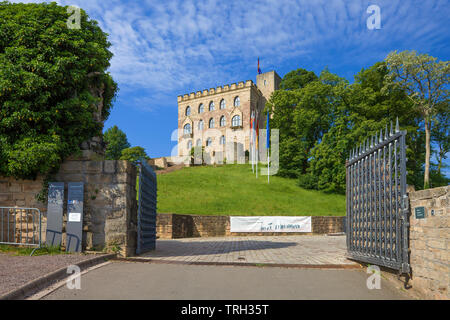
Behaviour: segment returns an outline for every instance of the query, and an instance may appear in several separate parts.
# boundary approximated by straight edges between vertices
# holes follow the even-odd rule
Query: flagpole
[[[254,120],[253,122],[254,117],[254,113],[252,110],[251,117],[251,123],[250,140],[250,154],[251,152],[250,160],[252,164],[252,171],[254,174],[254,154],[253,147],[254,149],[253,136],[253,132]]]
[[[270,147],[270,115],[269,111],[267,111],[267,115],[266,132],[266,139],[267,157],[267,169],[268,181],[268,185],[270,182],[270,155],[269,151]]]
[[[258,178],[258,170],[259,152],[259,142],[258,140],[259,136],[259,132],[257,132],[257,131],[259,127],[258,124],[256,128],[255,126],[256,136],[256,143],[255,147],[256,161],[256,178]],[[258,117],[259,115],[258,111],[256,114],[256,122],[259,123]]]

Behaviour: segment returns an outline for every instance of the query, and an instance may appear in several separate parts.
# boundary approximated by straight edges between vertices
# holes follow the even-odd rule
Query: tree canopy
[[[116,160],[120,159],[123,150],[129,148],[131,146],[127,139],[126,134],[115,125],[112,127],[106,130],[103,136],[104,142],[107,144],[106,149],[105,158],[108,160]]]
[[[393,86],[404,89],[424,123],[425,135],[425,152],[424,185],[426,189],[430,186],[431,135],[432,127],[436,120],[436,117],[440,114],[449,112],[449,91],[450,69],[449,61],[437,61],[437,58],[424,54],[418,54],[414,51],[405,51],[398,53],[395,51],[389,54],[386,59],[387,64],[390,71],[386,83],[387,89]]]
[[[384,129],[398,118],[402,129],[408,131],[407,140],[407,159],[408,183],[419,189],[424,187],[423,180],[425,157],[425,133],[421,111],[414,104],[404,87],[396,85],[389,85],[391,70],[387,61],[381,61],[366,69],[362,69],[356,76],[353,84],[325,69],[318,77],[311,76],[311,72],[301,69],[289,73],[281,80],[285,85],[273,93],[267,105],[267,110],[272,110],[273,114],[272,127],[280,129],[280,143],[279,158],[280,164],[279,175],[299,179],[299,185],[306,188],[341,193],[345,192],[345,162],[349,156],[349,152],[376,132]],[[435,153],[439,164],[433,167],[432,178],[433,186],[445,185],[450,180],[441,174],[442,161],[448,150],[448,103],[441,102],[436,111],[436,124],[432,139],[439,148]],[[307,81],[301,81],[302,75],[308,75]]]
[[[128,148],[127,148],[123,150],[121,155],[120,160],[127,160],[132,162],[136,162],[138,160],[142,158],[145,159],[149,159],[148,155],[146,154],[145,149],[139,146]]]
[[[29,4],[0,2],[0,175],[22,178],[34,178],[38,173],[45,174],[57,169],[64,158],[77,152],[81,143],[97,135],[101,135],[102,123],[93,118],[98,103],[102,103],[101,120],[108,118],[117,90],[117,86],[107,71],[112,55],[106,33],[101,30],[96,21],[90,19],[85,11],[81,10],[81,29],[69,29],[66,25],[70,15],[65,7],[52,3]],[[101,97],[95,94],[100,89]]]

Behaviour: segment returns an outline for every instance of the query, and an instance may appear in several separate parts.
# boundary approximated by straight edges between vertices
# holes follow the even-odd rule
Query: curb
[[[56,281],[62,280],[68,276],[67,271],[67,267],[64,267],[57,270],[47,274],[37,279],[31,281],[20,287],[0,296],[0,300],[18,300],[23,299],[44,289]],[[82,261],[77,264],[82,271],[97,264],[104,262],[106,260],[114,259],[116,256],[116,254],[106,254]]]
[[[138,262],[143,263],[166,264],[193,265],[220,266],[236,266],[259,267],[277,267],[288,268],[311,269],[361,269],[361,265],[359,264],[292,264],[263,263],[243,262],[207,262],[195,261],[197,262],[167,260],[155,259],[149,259],[136,257],[134,258],[122,258],[116,257],[111,260],[115,261]]]

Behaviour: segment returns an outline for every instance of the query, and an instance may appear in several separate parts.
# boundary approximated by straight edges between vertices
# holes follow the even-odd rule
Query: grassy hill
[[[227,165],[215,167],[209,166],[184,168],[180,170],[158,176],[158,213],[194,214],[205,215],[329,215],[345,215],[345,196],[324,193],[302,189],[296,185],[296,180],[270,176],[270,184],[267,183],[267,176],[259,176],[257,180],[252,172],[250,165]]]

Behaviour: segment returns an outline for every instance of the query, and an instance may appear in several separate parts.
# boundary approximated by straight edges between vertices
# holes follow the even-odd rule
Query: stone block
[[[4,181],[0,182],[0,193],[5,193],[10,192],[9,187],[9,182],[2,182]]]
[[[437,198],[445,195],[448,194],[449,187],[448,186],[444,186],[446,187],[443,187],[431,189],[430,190],[433,197],[433,198]]]
[[[84,161],[84,169],[83,167],[84,172],[89,173],[97,173],[101,174],[103,169],[103,162],[101,161]]]
[[[132,168],[131,170],[132,165],[131,162],[124,160],[117,160],[116,163],[116,172],[119,173],[131,172]]]
[[[13,193],[13,200],[25,200],[25,194],[23,193]]]
[[[107,234],[106,241],[107,246],[122,245],[126,243],[126,235],[122,233],[116,233],[110,232]]]
[[[31,181],[23,184],[23,192],[27,192],[36,193],[36,194],[42,191],[43,187],[43,183],[40,181]]]
[[[112,184],[113,182],[113,175],[109,174],[100,173],[97,173],[93,174],[88,174],[86,175],[87,181],[90,184],[102,185],[107,184]]]
[[[12,182],[11,184],[10,182],[9,188],[9,192],[18,193],[22,192],[22,185],[23,184],[19,183]]]
[[[66,161],[61,164],[60,171],[58,172],[63,173],[81,173],[83,170],[83,161]]]
[[[107,234],[116,233],[121,233],[125,234],[127,231],[127,225],[125,220],[123,219],[107,219],[105,223],[105,231]]]
[[[116,161],[114,160],[105,160],[103,166],[104,173],[115,173],[116,171]]]
[[[123,184],[131,184],[132,180],[132,175],[128,173],[124,172],[126,173],[118,173],[115,175],[114,176],[114,183]],[[135,181],[134,183],[136,183]]]
[[[7,201],[12,201],[13,199],[13,194],[9,193],[0,193],[0,205],[2,205],[2,202]]]

